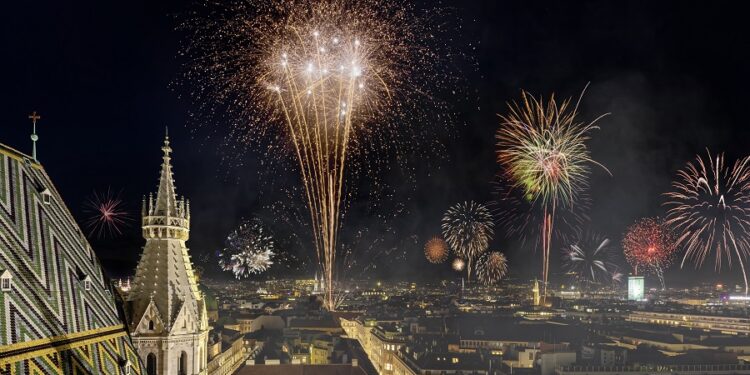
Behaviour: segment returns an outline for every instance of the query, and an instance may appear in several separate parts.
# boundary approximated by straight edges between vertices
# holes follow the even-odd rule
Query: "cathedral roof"
[[[10,286],[0,291],[0,320],[7,323],[0,326],[0,363],[15,363],[14,372],[25,373],[41,367],[52,373],[63,373],[73,360],[80,364],[82,372],[97,373],[104,364],[124,365],[128,360],[135,368],[134,373],[140,373],[140,363],[125,329],[116,301],[117,296],[104,272],[96,255],[41,164],[13,148],[0,144],[0,273],[10,277]],[[91,350],[108,354],[95,358],[88,355]],[[88,344],[80,346],[85,339]]]

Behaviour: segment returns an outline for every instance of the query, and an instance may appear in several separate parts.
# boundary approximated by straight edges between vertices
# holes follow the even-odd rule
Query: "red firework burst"
[[[676,248],[674,238],[662,219],[656,218],[645,218],[637,221],[629,227],[623,239],[622,244],[624,254],[628,262],[634,269],[637,275],[639,267],[644,272],[651,272],[659,274],[671,264],[674,254]]]
[[[89,236],[95,236],[100,237],[118,235],[122,234],[122,228],[126,226],[130,220],[128,213],[124,210],[124,206],[119,193],[115,195],[108,189],[106,193],[102,194],[95,191],[91,197],[85,202],[84,209],[88,216],[85,222],[85,225],[89,232]]]

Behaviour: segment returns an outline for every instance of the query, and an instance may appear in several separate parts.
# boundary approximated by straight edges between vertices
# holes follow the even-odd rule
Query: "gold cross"
[[[41,118],[41,116],[37,114],[36,110],[35,112],[34,110],[32,114],[28,116],[29,120],[30,118],[35,126],[36,123],[38,119],[39,121]]]

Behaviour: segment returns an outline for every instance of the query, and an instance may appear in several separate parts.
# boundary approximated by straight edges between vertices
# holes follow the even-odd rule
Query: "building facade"
[[[146,241],[128,297],[127,303],[132,341],[138,351],[147,375],[191,375],[207,373],[207,354],[208,324],[204,296],[199,290],[186,243],[189,237],[190,223],[190,207],[184,197],[178,200],[175,190],[171,164],[171,148],[167,136],[162,147],[163,155],[158,191],[155,200],[152,195],[144,200],[142,212],[142,234]]]
[[[738,335],[750,335],[750,318],[746,317],[736,317],[677,313],[663,312],[639,311],[633,311],[627,316],[626,320],[631,322],[662,325],[714,331]]]

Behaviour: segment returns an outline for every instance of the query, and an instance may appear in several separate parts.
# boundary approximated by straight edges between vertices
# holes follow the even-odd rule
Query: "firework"
[[[610,279],[613,286],[614,287],[618,287],[622,282],[624,277],[623,273],[616,269],[615,270],[611,272],[611,277]]]
[[[540,228],[543,263],[542,269],[544,290],[541,296],[545,297],[549,270],[549,257],[556,212],[562,210],[569,210],[577,204],[579,196],[586,186],[590,170],[590,165],[600,165],[591,158],[586,143],[590,137],[589,132],[598,128],[595,124],[602,116],[591,122],[582,122],[577,119],[579,99],[574,106],[570,98],[558,103],[553,95],[547,103],[523,91],[521,104],[514,102],[509,105],[509,114],[501,116],[501,125],[496,134],[497,144],[497,160],[503,170],[504,176],[514,190],[518,190],[525,200],[537,204],[541,212],[541,224]]]
[[[745,283],[745,293],[748,294],[748,280],[744,261],[750,254],[750,157],[738,159],[731,167],[726,163],[724,154],[717,154],[714,158],[707,149],[707,157],[696,156],[695,163],[689,162],[686,167],[678,172],[676,180],[672,184],[672,191],[665,194],[668,200],[665,204],[668,208],[667,223],[677,234],[677,246],[686,249],[681,265],[689,258],[695,262],[696,267],[700,267],[709,255],[714,254],[716,270],[720,270],[724,256],[730,267],[734,258],[738,261]]]
[[[671,264],[676,247],[675,242],[668,227],[665,225],[664,221],[658,218],[645,218],[638,221],[629,227],[623,239],[622,244],[624,254],[628,262],[634,269],[636,275],[640,269],[644,272],[652,272],[658,276],[664,289],[663,270],[667,268]]]
[[[424,249],[425,256],[429,262],[434,264],[443,263],[447,259],[449,251],[447,244],[443,239],[436,236],[432,238],[425,244]]]
[[[591,232],[586,233],[572,240],[563,250],[563,258],[567,271],[575,276],[580,281],[590,283],[600,283],[610,280],[615,269],[613,250],[612,243],[608,238]]]
[[[253,274],[258,274],[263,272],[269,268],[273,263],[275,244],[272,236],[270,232],[259,219],[245,220],[225,239],[225,247],[219,254],[219,266],[225,271],[231,271],[237,279],[246,278]]]
[[[94,191],[92,195],[84,204],[84,211],[89,215],[87,220],[85,221],[85,225],[89,232],[89,236],[103,237],[107,235],[113,236],[122,234],[122,229],[127,225],[130,220],[128,213],[124,210],[124,206],[119,193],[115,195],[108,189],[106,193],[102,194]]]
[[[542,237],[542,231],[544,220],[544,206],[540,200],[529,201],[524,193],[519,189],[513,187],[511,180],[501,174],[492,182],[494,199],[492,203],[493,212],[502,226],[507,237],[518,237],[523,245],[527,243],[534,247],[538,246]],[[561,248],[566,246],[565,239],[569,233],[579,233],[583,231],[583,225],[589,221],[588,212],[592,202],[587,192],[581,191],[578,195],[576,204],[564,210],[558,210],[554,218],[553,232],[551,238],[557,240],[564,240],[558,244]]]
[[[383,150],[396,147],[397,143],[383,142],[382,135],[402,133],[401,124],[410,123],[421,110],[417,104],[432,100],[431,89],[450,82],[434,70],[447,55],[435,44],[437,30],[433,29],[429,17],[418,15],[411,6],[390,1],[368,0],[353,4],[344,0],[329,0],[310,2],[299,0],[263,0],[255,2],[233,2],[209,11],[212,19],[190,19],[184,26],[192,37],[184,52],[192,62],[185,79],[200,88],[190,90],[201,111],[230,115],[235,126],[232,135],[252,143],[263,138],[275,143],[268,152],[274,156],[291,152],[297,163],[309,210],[316,251],[326,284],[325,306],[334,310],[334,286],[337,252],[338,232],[349,192],[344,187],[346,172],[359,166],[349,160],[354,156],[377,158]],[[373,163],[361,163],[365,169]],[[379,144],[383,149],[369,148]]]
[[[464,260],[460,258],[455,258],[452,262],[451,266],[454,271],[458,272],[462,272],[465,268],[466,264]]]
[[[487,250],[491,238],[494,233],[494,224],[492,216],[489,209],[484,205],[472,201],[457,204],[448,209],[442,220],[442,225],[443,235],[451,249],[460,257],[467,260],[467,279],[471,279],[472,261]]]
[[[496,283],[505,276],[508,270],[507,259],[501,252],[494,251],[488,252],[479,257],[477,264],[477,277],[483,284],[488,285]]]

